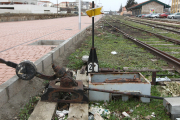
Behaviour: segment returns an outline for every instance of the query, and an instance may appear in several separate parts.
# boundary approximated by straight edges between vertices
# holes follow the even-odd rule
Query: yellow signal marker
[[[93,17],[97,15],[103,14],[105,14],[101,12],[102,7],[98,7],[100,8],[94,8],[86,11],[86,12],[89,17]]]

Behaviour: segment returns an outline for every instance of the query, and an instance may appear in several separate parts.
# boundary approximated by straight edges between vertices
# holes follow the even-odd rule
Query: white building
[[[0,4],[6,5],[11,4],[28,4],[37,5],[37,0],[0,0]]]
[[[49,1],[45,1],[31,0],[0,0],[0,13],[34,13],[38,14],[49,13],[57,13],[57,8],[55,8],[53,3]]]
[[[24,4],[19,5],[15,4],[16,5],[0,5],[0,13],[33,13],[37,14],[50,13],[57,13],[57,8],[51,7],[46,7],[35,5],[30,5],[26,4],[28,5],[22,5]]]
[[[49,7],[54,7],[54,4],[52,2],[48,1],[38,1],[37,4],[38,6]]]

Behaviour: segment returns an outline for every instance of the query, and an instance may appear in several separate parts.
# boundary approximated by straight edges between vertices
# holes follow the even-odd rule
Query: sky
[[[125,6],[127,2],[127,0],[94,0],[94,4],[95,3],[97,2],[98,3],[96,4],[101,3],[102,7],[103,5],[103,10],[106,11],[111,11],[109,10],[114,11],[118,11],[122,3],[122,6]],[[172,5],[171,4],[171,0],[158,0],[164,3]],[[75,2],[75,0],[58,0],[58,3],[63,2],[67,2],[65,1],[70,2]],[[139,3],[143,2],[148,0],[134,0],[138,3]],[[48,0],[46,1],[50,1],[54,3],[55,4],[57,4],[57,0]],[[87,1],[92,2],[92,0],[84,0],[82,1]],[[42,0],[44,1],[46,0]]]

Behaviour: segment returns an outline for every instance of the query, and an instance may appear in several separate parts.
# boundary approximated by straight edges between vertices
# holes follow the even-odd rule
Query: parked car
[[[151,14],[147,14],[143,17],[147,18],[150,18]]]
[[[166,18],[173,19],[179,19],[180,17],[180,13],[173,13],[175,14],[168,15],[168,17]]]
[[[170,13],[163,13],[158,16],[161,18],[167,18],[168,15],[170,15]]]
[[[136,17],[143,17],[141,16],[145,14],[141,14]]]
[[[144,14],[141,16],[142,18],[146,16],[146,14]]]
[[[173,17],[176,19],[180,19],[180,13],[178,13]]]
[[[152,14],[151,17],[152,18],[158,18],[160,14],[161,13],[154,13],[156,14]]]
[[[74,14],[79,15],[79,13],[78,12],[74,12]]]

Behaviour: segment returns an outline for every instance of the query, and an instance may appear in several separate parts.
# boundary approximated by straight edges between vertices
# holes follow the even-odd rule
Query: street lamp
[[[57,15],[58,13],[58,0],[57,1]]]
[[[81,30],[81,0],[79,0],[79,30]]]

